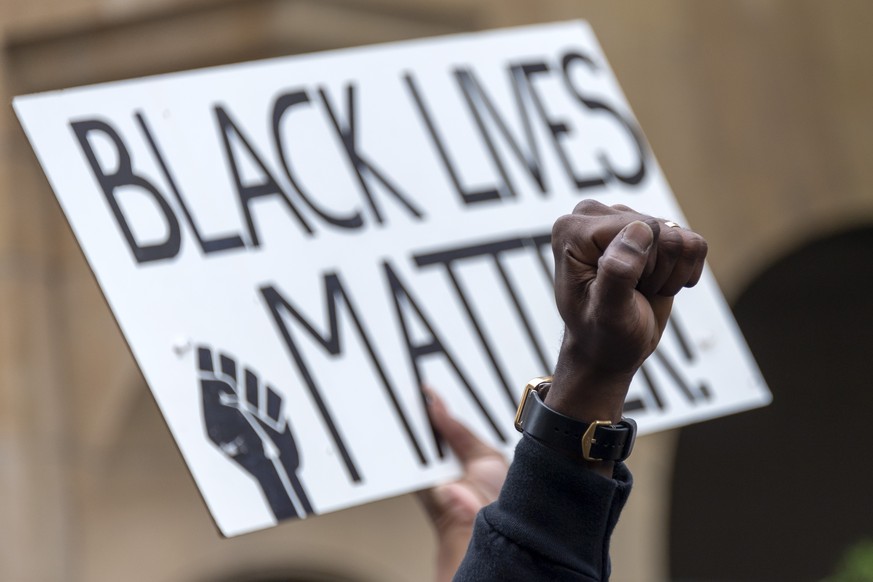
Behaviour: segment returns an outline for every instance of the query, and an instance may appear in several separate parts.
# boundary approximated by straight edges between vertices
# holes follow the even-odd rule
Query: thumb
[[[597,273],[592,292],[597,305],[606,312],[614,312],[626,306],[633,298],[634,292],[646,266],[654,237],[652,229],[644,222],[634,221],[622,229],[610,243],[598,261]]]

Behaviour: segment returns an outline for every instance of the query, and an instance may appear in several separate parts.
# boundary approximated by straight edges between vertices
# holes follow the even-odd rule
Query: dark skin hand
[[[673,298],[682,288],[696,285],[702,273],[708,245],[701,236],[687,229],[672,227],[663,220],[640,214],[624,205],[607,206],[589,199],[578,204],[571,214],[559,217],[552,230],[552,245],[555,258],[555,294],[557,307],[566,327],[552,385],[546,394],[545,403],[558,412],[588,422],[595,420],[619,421],[631,380],[641,364],[657,347],[671,311]],[[433,423],[462,462],[465,472],[463,479],[421,493],[438,535],[437,581],[450,580],[467,549],[476,512],[496,498],[506,474],[506,463],[500,464],[502,457],[449,415],[442,401],[433,395],[429,411]],[[613,462],[583,462],[593,471],[611,479],[613,472]]]
[[[586,421],[607,420],[618,423],[631,380],[639,367],[657,346],[669,317],[674,296],[683,288],[697,284],[703,269],[708,245],[701,236],[687,229],[667,226],[664,221],[640,214],[623,205],[608,206],[588,199],[577,205],[572,214],[560,217],[552,229],[552,245],[556,264],[555,290],[557,307],[565,325],[565,333],[552,384],[544,401],[549,407],[568,416]],[[612,474],[612,463],[592,463],[591,468],[607,476]]]

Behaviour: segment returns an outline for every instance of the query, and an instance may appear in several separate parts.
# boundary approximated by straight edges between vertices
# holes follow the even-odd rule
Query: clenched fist
[[[606,206],[591,199],[577,205],[572,214],[560,217],[553,226],[552,243],[555,260],[555,290],[557,307],[566,327],[553,383],[546,396],[546,405],[564,414],[584,421],[620,419],[623,403],[632,378],[641,364],[656,348],[670,314],[673,298],[682,288],[695,285],[700,278],[708,245],[700,235],[671,223],[641,214],[623,205]]]

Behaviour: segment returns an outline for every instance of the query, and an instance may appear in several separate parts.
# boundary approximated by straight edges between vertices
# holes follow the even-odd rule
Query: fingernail
[[[626,226],[622,235],[622,241],[642,253],[647,253],[651,246],[653,241],[653,233],[650,227],[646,224],[640,221],[635,221]]]

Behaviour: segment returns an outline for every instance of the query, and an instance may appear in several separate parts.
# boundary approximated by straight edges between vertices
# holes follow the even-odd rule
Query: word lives
[[[277,201],[285,210],[289,228],[305,240],[322,232],[354,234],[373,228],[390,228],[386,207],[413,222],[426,221],[436,205],[445,205],[447,197],[456,211],[463,212],[485,205],[519,203],[523,198],[544,200],[556,192],[595,195],[611,184],[637,188],[646,176],[650,157],[636,122],[616,104],[588,90],[585,83],[610,75],[604,64],[578,49],[548,57],[506,64],[503,85],[488,87],[470,64],[457,63],[443,79],[461,104],[451,106],[428,95],[416,72],[401,72],[395,86],[367,86],[356,80],[347,81],[340,95],[319,83],[280,91],[261,113],[268,137],[255,140],[252,126],[246,128],[228,104],[209,104],[215,132],[192,127],[207,139],[219,138],[223,158],[211,165],[230,178],[230,185],[220,192],[203,192],[199,182],[181,183],[177,169],[182,162],[169,158],[165,144],[173,135],[160,135],[144,110],[132,111],[134,130],[122,131],[120,123],[100,116],[71,120],[69,125],[132,256],[138,264],[152,264],[176,258],[188,236],[204,256],[262,247],[263,239],[256,209],[265,200]],[[356,191],[343,193],[344,209],[328,208],[324,198],[334,200],[336,192],[318,191],[307,182],[307,168],[295,161],[291,147],[313,142],[313,134],[296,130],[304,121],[331,136],[338,152],[325,150],[321,159],[330,160],[331,172],[345,173]],[[379,95],[392,90],[403,107],[392,113],[394,128],[368,122],[360,95],[367,90]],[[158,240],[143,240],[132,223],[140,219],[125,209],[125,198],[135,194],[148,200],[160,225]],[[399,165],[408,163],[436,166],[444,179],[442,195],[433,197],[433,184],[401,183],[395,176]],[[238,211],[234,231],[216,235],[205,228],[217,196],[233,195]],[[397,153],[378,160],[364,145],[364,126],[370,143],[389,142]],[[447,138],[449,125],[468,124],[478,140],[474,143]],[[398,140],[398,127],[411,128],[424,138],[414,143],[430,145],[421,151]],[[583,132],[583,125],[600,122],[612,140],[602,143]],[[490,171],[491,178],[471,186],[464,175]],[[108,163],[97,153],[97,139],[112,149]],[[469,166],[472,157],[486,160],[487,168]],[[142,169],[146,158],[158,175],[150,175]]]

